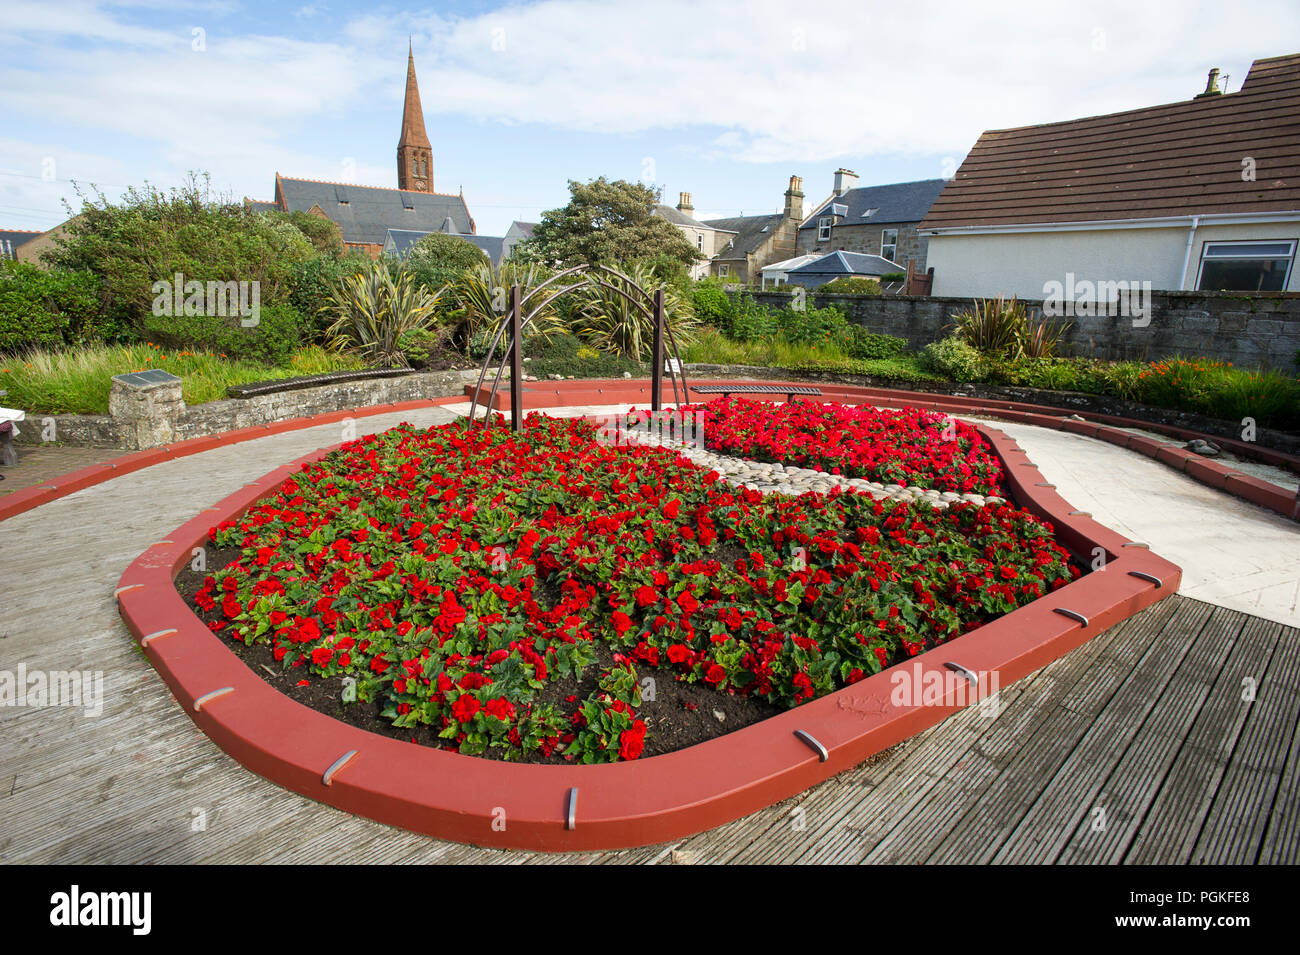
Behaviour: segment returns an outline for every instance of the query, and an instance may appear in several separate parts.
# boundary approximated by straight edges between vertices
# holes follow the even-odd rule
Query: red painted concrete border
[[[1025,676],[1179,588],[1180,568],[1084,516],[1070,516],[1069,507],[1003,432],[980,426],[1005,464],[1009,489],[1017,501],[1053,524],[1062,543],[1079,555],[1104,550],[1106,567],[906,664],[920,681],[935,673],[946,688],[941,705],[895,707],[891,701],[895,668],[734,733],[680,751],[633,762],[587,766],[516,765],[416,746],[351,727],[284,697],[249,669],[191,612],[172,581],[213,524],[240,514],[306,462],[321,458],[329,449],[313,452],[241,489],[148,549],[123,573],[118,591],[119,612],[194,723],[235,759],[283,787],[350,812],[428,835],[483,845],[550,851],[622,848],[668,841],[711,828],[789,797],[940,721],[968,701],[959,697],[948,661],[981,675],[996,671],[1000,687]],[[799,729],[813,736],[827,751],[826,761],[794,735]],[[566,817],[575,790],[574,829],[567,828]],[[505,830],[492,829],[498,809],[505,812]],[[1084,625],[1058,610],[1086,617]]]

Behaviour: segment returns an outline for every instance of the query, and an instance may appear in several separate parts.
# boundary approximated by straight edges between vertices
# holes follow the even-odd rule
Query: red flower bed
[[[798,401],[780,404],[726,397],[684,409],[703,412],[705,445],[715,451],[756,460],[800,465],[847,476],[926,489],[1004,497],[1001,464],[978,431],[941,413],[910,409],[892,410]]]
[[[944,511],[854,494],[808,494],[796,499],[738,490],[666,449],[604,445],[585,421],[532,416],[518,436],[502,428],[468,430],[460,423],[424,430],[404,426],[351,443],[284,482],[276,494],[210,531],[213,545],[242,548],[242,557],[208,577],[194,602],[215,618],[210,626],[248,644],[267,644],[282,665],[307,675],[356,677],[357,699],[376,702],[396,726],[430,725],[458,752],[516,757],[536,751],[588,762],[638,758],[648,730],[640,718],[637,664],[671,667],[677,678],[790,707],[853,682],[1009,611],[1078,576],[1047,526],[1016,507],[957,504]],[[541,702],[547,683],[593,666],[597,640],[618,649],[587,697]]]

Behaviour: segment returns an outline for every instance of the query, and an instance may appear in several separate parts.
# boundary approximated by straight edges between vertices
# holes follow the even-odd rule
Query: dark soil
[[[780,708],[741,695],[713,690],[704,684],[679,682],[672,670],[636,663],[637,676],[643,687],[646,676],[654,680],[654,700],[645,693],[637,714],[648,726],[642,758],[682,749],[734,731],[783,712]],[[389,720],[381,716],[379,703],[343,702],[343,677],[324,678],[309,674],[305,667],[285,667],[275,660],[268,644],[250,646],[235,640],[224,630],[215,633],[254,673],[289,698],[347,724],[388,737],[445,749],[450,741],[437,737],[438,727],[395,728]],[[579,703],[595,689],[599,673],[613,663],[614,647],[599,641],[593,644],[599,662],[586,668],[582,676],[548,679],[537,701],[554,705],[558,711],[571,715],[577,704],[564,701],[573,694]],[[203,623],[224,619],[219,609],[207,614],[193,602],[207,575],[242,557],[239,548],[207,549],[207,571],[199,573],[185,566],[175,579],[175,587]],[[565,764],[563,755],[542,756],[538,751],[526,755],[520,762]],[[733,560],[743,554],[731,544],[714,555],[719,560]],[[488,749],[481,757],[501,759],[500,750]]]

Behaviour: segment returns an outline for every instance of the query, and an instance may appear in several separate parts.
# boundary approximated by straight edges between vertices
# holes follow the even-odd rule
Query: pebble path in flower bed
[[[777,493],[794,496],[810,492],[826,494],[836,489],[848,493],[865,493],[878,500],[915,501],[928,503],[943,510],[955,502],[962,501],[981,507],[987,504],[1002,504],[1006,500],[995,495],[963,494],[931,488],[885,484],[861,478],[849,478],[818,469],[758,461],[722,454],[699,448],[670,436],[646,434],[629,436],[629,442],[670,449],[681,454],[702,467],[716,470],[722,480],[739,487],[748,487],[763,493]]]
[[[530,415],[521,433],[459,422],[422,430],[405,425],[350,443],[297,473],[239,517],[211,528],[212,574],[177,583],[212,631],[246,648],[249,660],[329,712],[337,708],[341,679],[353,678],[363,720],[388,721],[387,731],[467,754],[507,759],[615,761],[696,742],[833,691],[995,619],[1080,576],[1046,524],[1008,503],[888,499],[838,490],[791,497],[732,486],[672,449],[608,444],[588,421]],[[914,443],[930,445],[934,422],[926,419]],[[645,699],[645,676],[655,675],[656,701]],[[968,480],[945,466],[946,480]]]

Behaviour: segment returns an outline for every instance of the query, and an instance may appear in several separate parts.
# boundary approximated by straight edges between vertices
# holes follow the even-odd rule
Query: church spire
[[[408,44],[408,64],[401,134],[397,149],[399,189],[427,192],[433,192],[433,181],[431,145],[426,132],[415,71],[413,55],[413,43]]]

